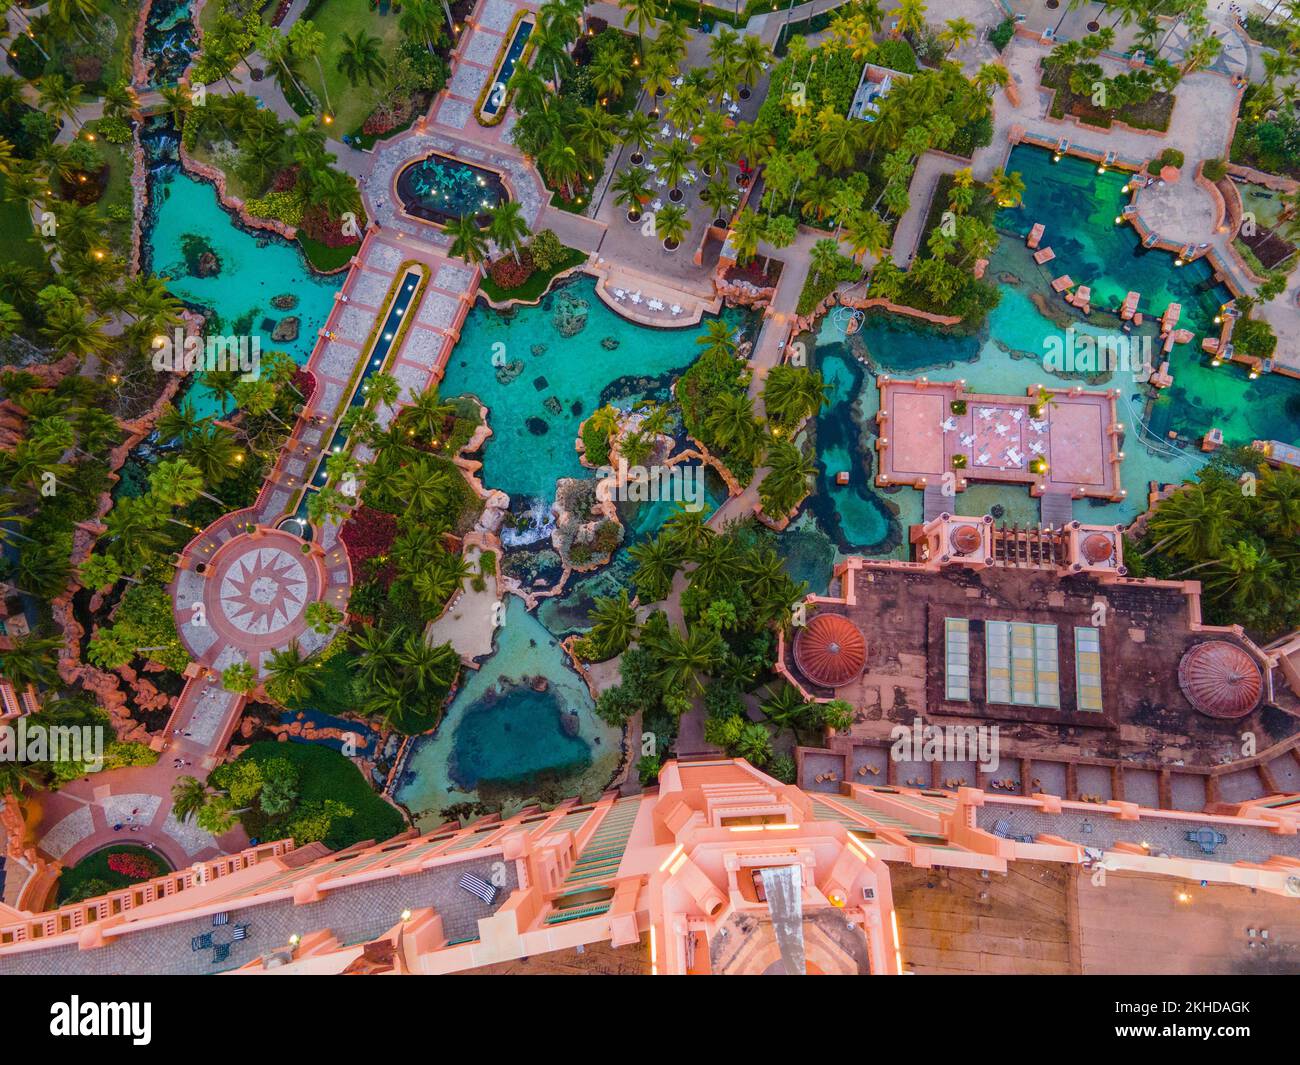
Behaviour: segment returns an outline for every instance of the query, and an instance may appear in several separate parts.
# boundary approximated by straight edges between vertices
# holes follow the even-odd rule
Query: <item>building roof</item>
[[[823,687],[835,688],[860,675],[866,662],[866,642],[861,630],[842,614],[822,613],[812,618],[796,635],[793,649],[796,665],[808,679]]]
[[[1202,713],[1219,718],[1236,718],[1250,713],[1259,703],[1262,691],[1262,671],[1253,658],[1240,646],[1223,640],[1211,640],[1196,644],[1183,655],[1178,666],[1179,685],[1189,702]]]

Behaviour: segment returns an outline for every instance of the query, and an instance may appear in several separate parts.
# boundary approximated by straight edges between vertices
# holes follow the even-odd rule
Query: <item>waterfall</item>
[[[762,868],[762,878],[768,906],[786,975],[806,975],[806,963],[802,924],[801,868],[797,865]]]

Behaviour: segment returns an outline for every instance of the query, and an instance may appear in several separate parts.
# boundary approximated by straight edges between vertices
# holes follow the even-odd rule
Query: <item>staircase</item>
[[[1073,519],[1072,499],[1069,493],[1048,491],[1040,499],[1040,523],[1043,528],[1064,529]]]

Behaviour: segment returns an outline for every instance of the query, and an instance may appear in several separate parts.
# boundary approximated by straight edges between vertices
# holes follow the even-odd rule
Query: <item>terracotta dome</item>
[[[800,672],[815,684],[828,688],[834,688],[846,683],[861,674],[866,662],[866,641],[860,630],[843,615],[823,613],[815,616],[796,633],[793,646],[794,661]]]
[[[1178,668],[1179,684],[1188,701],[1200,712],[1215,718],[1237,718],[1250,713],[1259,704],[1263,682],[1262,671],[1254,659],[1238,645],[1222,640],[1212,640],[1196,644],[1183,655]]]
[[[1101,533],[1091,533],[1082,542],[1082,553],[1087,562],[1094,565],[1099,565],[1109,560],[1113,555],[1114,547],[1110,539]]]
[[[968,524],[962,524],[953,529],[950,534],[950,542],[954,552],[961,555],[968,555],[978,550],[982,544],[982,537],[979,530],[975,526]]]

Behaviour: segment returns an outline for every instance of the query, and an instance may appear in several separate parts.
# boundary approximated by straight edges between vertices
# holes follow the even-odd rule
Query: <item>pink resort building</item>
[[[780,783],[740,759],[665,764],[657,790],[517,813],[329,853],[319,845],[269,844],[47,914],[6,910],[0,917],[0,973],[430,974],[464,972],[749,973],[895,974],[916,971],[1119,971],[1130,965],[1192,969],[1234,955],[1196,923],[1197,909],[1247,907],[1261,930],[1278,916],[1270,947],[1244,960],[1265,965],[1285,961],[1300,884],[1300,798],[1273,797],[1196,814],[1148,809],[1120,799],[1096,805],[1047,795],[1008,796],[967,787],[949,791],[841,782],[815,792]],[[1142,940],[1121,933],[1135,924],[1149,929]]]

